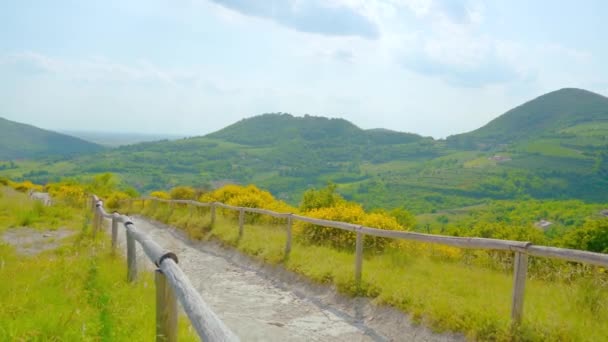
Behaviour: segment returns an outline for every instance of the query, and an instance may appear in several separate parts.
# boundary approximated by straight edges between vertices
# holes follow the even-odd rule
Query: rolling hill
[[[595,202],[608,202],[608,98],[579,89],[563,89],[542,96],[515,108],[475,131],[439,140],[412,134],[380,129],[364,130],[345,120],[311,116],[297,117],[285,113],[267,114],[245,119],[207,136],[168,141],[142,143],[75,157],[70,161],[43,166],[44,174],[31,173],[42,166],[23,163],[17,169],[0,173],[14,177],[43,182],[64,176],[79,177],[104,172],[116,172],[128,183],[145,192],[185,184],[200,187],[208,187],[227,182],[246,184],[252,183],[270,190],[280,198],[296,205],[305,189],[323,186],[329,181],[336,183],[340,192],[346,197],[362,203],[367,207],[392,208],[402,206],[419,213],[478,204],[491,199],[579,199]]]
[[[33,159],[60,156],[64,157],[101,151],[103,148],[96,144],[74,137],[38,128],[33,126],[12,121],[0,117],[0,161],[5,160]]]
[[[608,98],[582,89],[570,88],[565,88],[541,96],[512,109],[480,128],[470,132],[449,137],[447,141],[457,145],[469,147],[491,147],[503,144],[512,144],[543,137],[561,137],[575,131],[574,127],[585,127],[590,124],[602,126],[604,131],[608,126]]]
[[[286,114],[265,114],[244,120],[206,136],[170,141],[145,143],[122,147],[93,156],[84,156],[76,159],[78,166],[74,168],[73,174],[92,173],[109,171],[125,174],[127,178],[144,191],[174,185],[181,182],[199,186],[229,181],[244,183],[252,182],[271,189],[284,197],[296,196],[309,186],[323,185],[327,181],[349,182],[367,178],[360,170],[359,165],[362,161],[385,162],[398,159],[423,160],[437,155],[433,140],[412,134],[378,130],[363,130],[345,120],[310,116],[296,117]]]
[[[419,141],[424,138],[416,134],[398,132],[384,129],[363,130],[346,120],[338,118],[329,118],[306,115],[302,117],[295,117],[286,113],[275,113],[271,114],[265,114],[242,120],[219,131],[207,135],[207,137],[250,146],[270,146],[295,141],[309,144],[316,141],[326,144],[345,145],[369,145],[378,144],[382,145],[405,144]]]

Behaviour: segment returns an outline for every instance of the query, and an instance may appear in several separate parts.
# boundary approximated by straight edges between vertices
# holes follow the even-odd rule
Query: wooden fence
[[[529,242],[470,237],[456,237],[404,231],[398,231],[386,230],[348,223],[320,219],[289,213],[281,213],[264,209],[233,206],[217,202],[205,203],[192,200],[166,200],[149,197],[139,199],[143,204],[147,200],[172,204],[183,204],[195,207],[210,207],[211,225],[215,224],[216,208],[221,208],[239,211],[239,236],[243,235],[244,214],[245,212],[269,215],[276,218],[283,218],[287,219],[285,254],[289,254],[291,250],[292,238],[292,224],[294,220],[306,222],[321,226],[345,230],[356,233],[354,276],[356,283],[360,284],[361,280],[363,261],[363,249],[365,236],[372,236],[399,239],[437,244],[469,249],[481,249],[510,251],[514,253],[514,273],[511,310],[511,321],[514,326],[518,326],[522,319],[525,288],[528,265],[528,256],[545,257],[580,263],[586,263],[604,267],[608,267],[608,254],[569,249],[535,245]]]
[[[136,247],[135,242],[139,243],[147,256],[157,267],[155,274],[156,298],[156,341],[177,341],[177,299],[180,302],[193,327],[203,341],[239,341],[238,337],[228,329],[203,300],[179,266],[177,256],[173,253],[164,249],[144,233],[139,231],[128,216],[106,212],[103,207],[103,202],[96,196],[92,196],[92,208],[94,215],[92,232],[95,236],[100,229],[104,219],[111,219],[112,242],[111,246],[114,251],[117,246],[118,225],[122,224],[125,229],[127,245],[127,263],[128,267],[127,280],[131,282],[137,278]]]

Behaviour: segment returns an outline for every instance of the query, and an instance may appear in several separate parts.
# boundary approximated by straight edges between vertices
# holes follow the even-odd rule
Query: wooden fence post
[[[100,226],[100,222],[101,216],[100,211],[98,206],[100,201],[97,201],[95,205],[94,213],[93,218],[92,230],[92,234],[93,238],[95,238],[97,234],[97,232]]]
[[[243,235],[244,224],[244,220],[245,216],[244,208],[239,208],[239,232],[238,239],[241,239]]]
[[[98,218],[97,208],[95,207],[93,211],[93,215],[91,223],[91,234],[93,238],[95,237],[96,233],[96,226],[98,221],[97,216]]]
[[[169,203],[168,201],[168,212],[167,216],[165,220],[168,221],[165,223],[169,224],[169,222],[174,210],[174,203],[170,201]]]
[[[518,326],[520,323],[523,315],[523,311],[525,288],[528,264],[528,254],[526,253],[517,251],[515,252],[514,265],[514,278],[512,300],[511,320],[512,326]]]
[[[285,257],[287,257],[290,253],[291,249],[292,237],[292,215],[291,212],[287,218],[286,237],[285,253]]]
[[[162,271],[157,269],[155,273],[156,299],[156,342],[172,342],[177,341],[177,325],[178,315],[176,298],[171,287]]]
[[[357,287],[359,287],[361,282],[362,271],[363,251],[363,246],[364,234],[357,230],[356,235],[356,244],[355,267],[355,282]]]
[[[215,202],[212,202],[210,205],[210,209],[211,221],[210,225],[211,229],[215,224],[216,216],[216,211]]]
[[[96,219],[96,201],[95,196],[91,196],[91,199],[89,204],[91,211],[92,216],[90,221],[91,227],[91,233],[94,234],[94,230]]]
[[[103,205],[101,201],[98,202],[99,206],[97,209],[97,214],[98,214],[97,218],[97,222],[96,233],[100,231],[102,228],[104,218],[101,212],[101,206]]]
[[[112,233],[112,237],[111,241],[112,252],[115,252],[116,248],[117,237],[118,225],[118,220],[119,214],[115,211],[112,216],[112,223],[111,227]]]
[[[126,236],[127,240],[127,263],[128,269],[127,278],[128,282],[132,282],[136,280],[137,276],[136,250],[135,241],[128,228],[129,227],[125,227]]]

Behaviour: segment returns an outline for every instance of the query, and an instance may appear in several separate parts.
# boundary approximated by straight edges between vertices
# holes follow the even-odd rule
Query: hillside
[[[448,141],[457,145],[470,147],[484,145],[495,146],[501,144],[509,144],[546,136],[564,135],[568,129],[590,123],[608,125],[608,98],[585,90],[573,88],[564,88],[541,96],[504,113],[484,126],[471,132],[448,137]]]
[[[12,121],[0,117],[0,161],[7,160],[39,158],[43,158],[51,156],[71,156],[81,154],[96,152],[103,149],[101,146],[75,137],[38,128],[33,126]]]
[[[130,145],[144,142],[148,142],[164,140],[174,140],[182,138],[184,136],[165,134],[150,134],[134,132],[122,133],[118,132],[80,131],[60,131],[59,133],[66,134],[75,137],[107,147],[116,147],[126,145]]]
[[[310,116],[298,117],[287,114],[266,114],[245,119],[207,136],[168,141],[151,142],[121,147],[92,155],[83,155],[66,162],[44,165],[19,162],[16,169],[0,171],[0,175],[43,182],[61,177],[79,177],[104,172],[114,172],[142,192],[168,188],[181,184],[207,188],[230,182],[245,184],[252,183],[269,190],[281,199],[297,204],[306,189],[334,182],[345,197],[364,204],[368,208],[391,208],[404,206],[417,214],[484,203],[491,199],[577,199],[594,202],[608,202],[608,144],[607,98],[583,90],[563,89],[540,97],[515,108],[476,131],[442,140],[380,129],[364,130],[345,120]]]
[[[207,135],[207,137],[250,146],[270,146],[287,142],[296,141],[307,143],[318,142],[326,145],[331,144],[343,145],[398,144],[405,144],[422,140],[421,136],[414,134],[398,132],[382,129],[363,130],[346,120],[337,118],[318,117],[306,115],[302,117],[295,117],[286,113],[265,114],[242,120],[219,131]]]
[[[324,185],[327,181],[350,182],[367,179],[368,175],[361,172],[360,163],[382,163],[405,159],[415,161],[427,160],[439,155],[438,148],[433,139],[411,134],[378,129],[364,130],[343,119],[331,119],[311,116],[297,117],[286,114],[266,114],[240,121],[219,131],[206,136],[169,141],[151,142],[121,147],[98,154],[78,157],[73,162],[44,167],[50,172],[40,175],[27,169],[11,172],[12,177],[27,177],[38,181],[55,180],[58,174],[65,176],[78,176],[102,172],[114,172],[123,175],[127,181],[144,192],[181,183],[203,186],[210,186],[223,182],[254,183],[267,188],[287,199],[297,198],[307,187]]]

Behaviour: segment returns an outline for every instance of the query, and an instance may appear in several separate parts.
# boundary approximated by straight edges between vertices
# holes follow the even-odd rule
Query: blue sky
[[[439,137],[476,129],[511,108],[544,93],[566,87],[580,87],[608,96],[608,25],[601,18],[608,10],[607,1],[355,0],[234,0],[32,1],[4,1],[0,5],[0,116],[50,129],[155,133],[198,135],[212,132],[240,119],[267,112],[283,112],[344,118],[363,128],[381,127]]]

